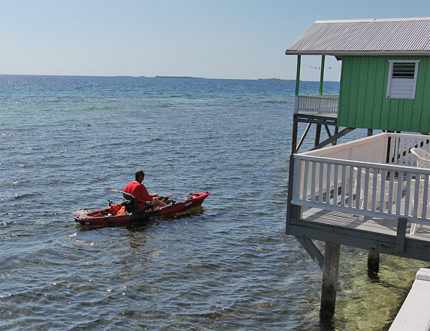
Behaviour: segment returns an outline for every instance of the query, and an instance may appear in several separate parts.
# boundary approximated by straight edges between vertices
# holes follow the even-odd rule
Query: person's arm
[[[144,185],[140,185],[138,188],[137,192],[137,196],[136,197],[141,203],[144,202],[148,201],[152,201],[153,197],[153,196],[149,194],[145,186]]]

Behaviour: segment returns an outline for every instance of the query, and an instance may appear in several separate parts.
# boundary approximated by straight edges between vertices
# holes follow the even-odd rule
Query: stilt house
[[[323,285],[321,303],[321,317],[331,317],[334,312],[340,245],[346,245],[369,250],[369,276],[377,274],[380,252],[419,260],[430,261],[430,157],[425,156],[430,150],[430,35],[430,17],[423,18],[317,21],[286,51],[286,55],[297,55],[296,95],[290,167],[286,233],[294,236],[323,270]],[[299,95],[301,60],[303,55],[321,55],[320,94],[313,96]],[[333,56],[342,63],[340,89],[340,95],[323,95],[325,56]],[[357,128],[368,128],[368,137],[342,144],[336,144],[337,139]],[[310,151],[298,152],[312,125],[316,126],[314,148]],[[321,253],[314,240],[325,242],[325,254]],[[329,137],[321,142],[321,130],[324,126]],[[298,140],[299,125],[306,125],[302,137]],[[373,130],[383,130],[380,134],[372,135]]]

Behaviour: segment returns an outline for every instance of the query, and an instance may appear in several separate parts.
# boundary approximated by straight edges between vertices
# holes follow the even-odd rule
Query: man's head
[[[135,173],[135,180],[139,182],[142,182],[144,178],[145,174],[143,171],[144,170],[137,170]]]

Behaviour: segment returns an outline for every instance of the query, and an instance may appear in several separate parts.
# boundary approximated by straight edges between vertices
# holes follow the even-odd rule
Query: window
[[[397,60],[389,60],[390,65],[388,81],[387,94],[387,98],[396,99],[414,99],[415,97],[416,82],[417,78],[419,60],[414,60],[410,61],[404,60],[401,61]]]

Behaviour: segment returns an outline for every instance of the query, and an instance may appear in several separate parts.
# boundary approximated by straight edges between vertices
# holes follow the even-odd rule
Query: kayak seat
[[[144,210],[146,211],[150,211],[153,210],[153,207],[151,203],[149,202],[145,202],[144,206]]]
[[[124,203],[127,212],[130,213],[131,213],[137,210],[136,198],[132,195],[131,194],[123,193],[124,200],[123,205]]]

